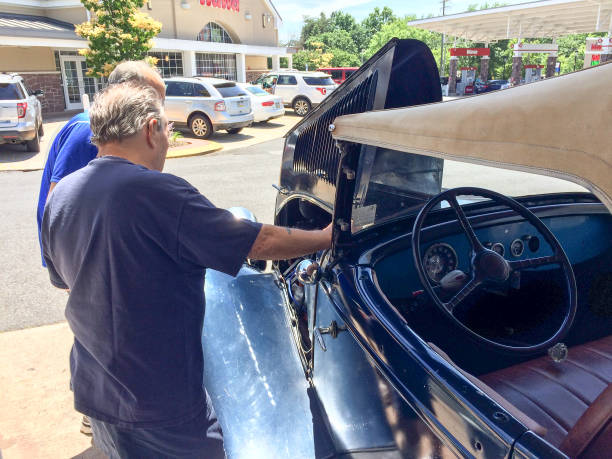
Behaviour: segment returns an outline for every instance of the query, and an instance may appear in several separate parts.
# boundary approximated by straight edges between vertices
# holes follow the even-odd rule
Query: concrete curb
[[[213,141],[194,139],[189,139],[189,145],[171,148],[168,150],[166,158],[177,158],[193,156],[202,155],[217,151],[223,149],[223,145]]]

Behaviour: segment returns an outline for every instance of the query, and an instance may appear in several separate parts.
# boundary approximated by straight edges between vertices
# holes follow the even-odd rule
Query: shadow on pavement
[[[108,457],[102,452],[98,449],[93,446],[76,455],[71,458],[72,459],[108,459]]]

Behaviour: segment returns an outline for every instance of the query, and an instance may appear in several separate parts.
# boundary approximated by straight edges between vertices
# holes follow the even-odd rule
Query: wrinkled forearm
[[[250,259],[271,260],[276,260],[294,258],[330,248],[331,242],[331,229],[309,231],[270,225],[263,225],[248,255]]]

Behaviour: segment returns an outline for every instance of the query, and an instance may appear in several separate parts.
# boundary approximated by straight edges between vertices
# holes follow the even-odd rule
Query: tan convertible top
[[[589,189],[612,211],[612,64],[607,64],[567,75],[509,89],[442,103],[342,116],[335,119],[334,139],[379,146],[412,153],[548,175],[570,180]]]

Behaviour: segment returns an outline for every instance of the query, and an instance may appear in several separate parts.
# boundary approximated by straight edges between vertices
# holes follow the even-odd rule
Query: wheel
[[[211,123],[207,117],[203,115],[195,115],[190,118],[189,127],[194,136],[198,138],[204,139],[208,138],[212,135],[213,131]]]
[[[231,129],[227,129],[228,134],[236,134],[242,131],[243,128],[229,128]]]
[[[35,138],[29,141],[26,141],[26,145],[27,151],[32,152],[39,152],[40,150],[40,139],[38,130],[37,130]]]
[[[412,248],[414,264],[423,287],[439,310],[452,322],[481,344],[494,350],[523,355],[542,351],[552,346],[565,336],[573,322],[577,307],[577,291],[575,278],[572,266],[562,246],[553,234],[541,220],[522,204],[507,196],[486,189],[465,187],[449,189],[431,198],[420,211],[414,223],[412,234]],[[502,284],[509,282],[512,274],[527,269],[550,264],[560,265],[564,277],[566,294],[565,303],[565,310],[559,318],[559,325],[551,327],[545,340],[535,344],[527,343],[508,344],[500,342],[476,332],[463,323],[456,314],[459,305],[480,286],[487,283]],[[476,196],[483,197],[512,210],[535,228],[550,247],[552,255],[509,261],[500,254],[483,246],[476,235],[468,218],[458,202],[457,196]],[[425,269],[421,251],[421,236],[427,215],[437,205],[445,200],[456,214],[457,221],[465,234],[471,250],[470,273],[456,272],[452,271],[447,275],[460,276],[468,280],[456,291],[450,292],[450,297],[443,298],[444,288],[434,287]]]
[[[298,98],[293,102],[292,107],[293,109],[296,114],[301,117],[305,116],[311,109],[311,104],[307,99],[303,98]]]
[[[39,137],[43,137],[44,135],[44,128],[42,122],[39,126],[38,131],[38,135]]]

